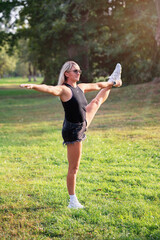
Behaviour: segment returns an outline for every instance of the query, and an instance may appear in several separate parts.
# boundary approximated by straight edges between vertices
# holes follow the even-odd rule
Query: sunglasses
[[[77,73],[81,74],[82,72],[82,70],[78,70],[76,69],[69,72],[74,72],[75,74],[79,74]]]

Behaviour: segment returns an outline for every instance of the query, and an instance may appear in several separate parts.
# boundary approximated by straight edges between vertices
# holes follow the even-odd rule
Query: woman
[[[85,138],[85,133],[84,133],[89,126],[91,122],[97,111],[103,102],[108,98],[110,91],[112,87],[119,87],[122,85],[121,76],[121,65],[117,63],[115,70],[109,78],[108,82],[90,83],[83,83],[77,84],[80,79],[81,71],[79,66],[76,62],[72,61],[68,61],[63,65],[61,69],[57,86],[53,86],[30,84],[24,84],[20,85],[20,87],[29,89],[33,89],[42,92],[49,93],[60,98],[65,112],[65,119],[63,125],[62,134],[64,142],[63,143],[67,145],[67,155],[69,166],[68,168],[67,183],[68,192],[70,196],[69,208],[84,208],[79,202],[75,194],[76,178],[80,162],[82,150],[82,142]],[[97,90],[101,90],[93,100],[88,104],[86,99],[84,93]]]

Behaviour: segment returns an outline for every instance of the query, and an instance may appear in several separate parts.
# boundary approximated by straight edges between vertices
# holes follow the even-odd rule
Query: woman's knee
[[[99,98],[95,98],[90,102],[93,104],[94,104],[98,107],[101,105],[102,101],[103,100]]]
[[[73,167],[69,167],[68,172],[68,174],[75,175],[76,175],[79,169],[79,167],[77,166]]]

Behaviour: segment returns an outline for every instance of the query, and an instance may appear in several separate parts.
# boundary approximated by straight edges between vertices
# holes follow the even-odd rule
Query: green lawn
[[[43,239],[47,240],[56,239],[73,239],[140,240],[160,240],[160,234],[160,106],[160,84],[154,84],[150,83],[113,89],[109,98],[103,105],[97,114],[87,133],[87,137],[83,145],[83,153],[77,180],[77,195],[81,203],[85,205],[85,209],[78,210],[68,209],[68,196],[66,186],[67,163],[66,154],[66,148],[62,144],[61,129],[64,115],[61,103],[58,98],[29,90],[14,88],[9,89],[9,83],[5,89],[4,82],[0,84],[0,193],[0,239],[13,239],[18,240]],[[97,93],[91,93],[86,96],[89,100]],[[15,79],[12,85],[22,83]]]
[[[23,84],[24,83],[28,83],[28,78],[26,77],[23,78],[19,77],[14,78],[16,77],[9,77],[7,78],[0,78],[0,87],[4,87],[2,86],[7,87],[7,86],[10,87],[15,87],[15,85]],[[43,78],[42,77],[38,77],[36,82],[33,81],[33,77],[31,80],[31,83],[38,83],[38,84],[42,82]]]

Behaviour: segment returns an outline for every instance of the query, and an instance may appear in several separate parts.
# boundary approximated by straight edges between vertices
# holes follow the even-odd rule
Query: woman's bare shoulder
[[[71,97],[72,95],[71,89],[64,85],[61,85],[62,93],[60,97],[60,99],[64,102],[68,101]]]

